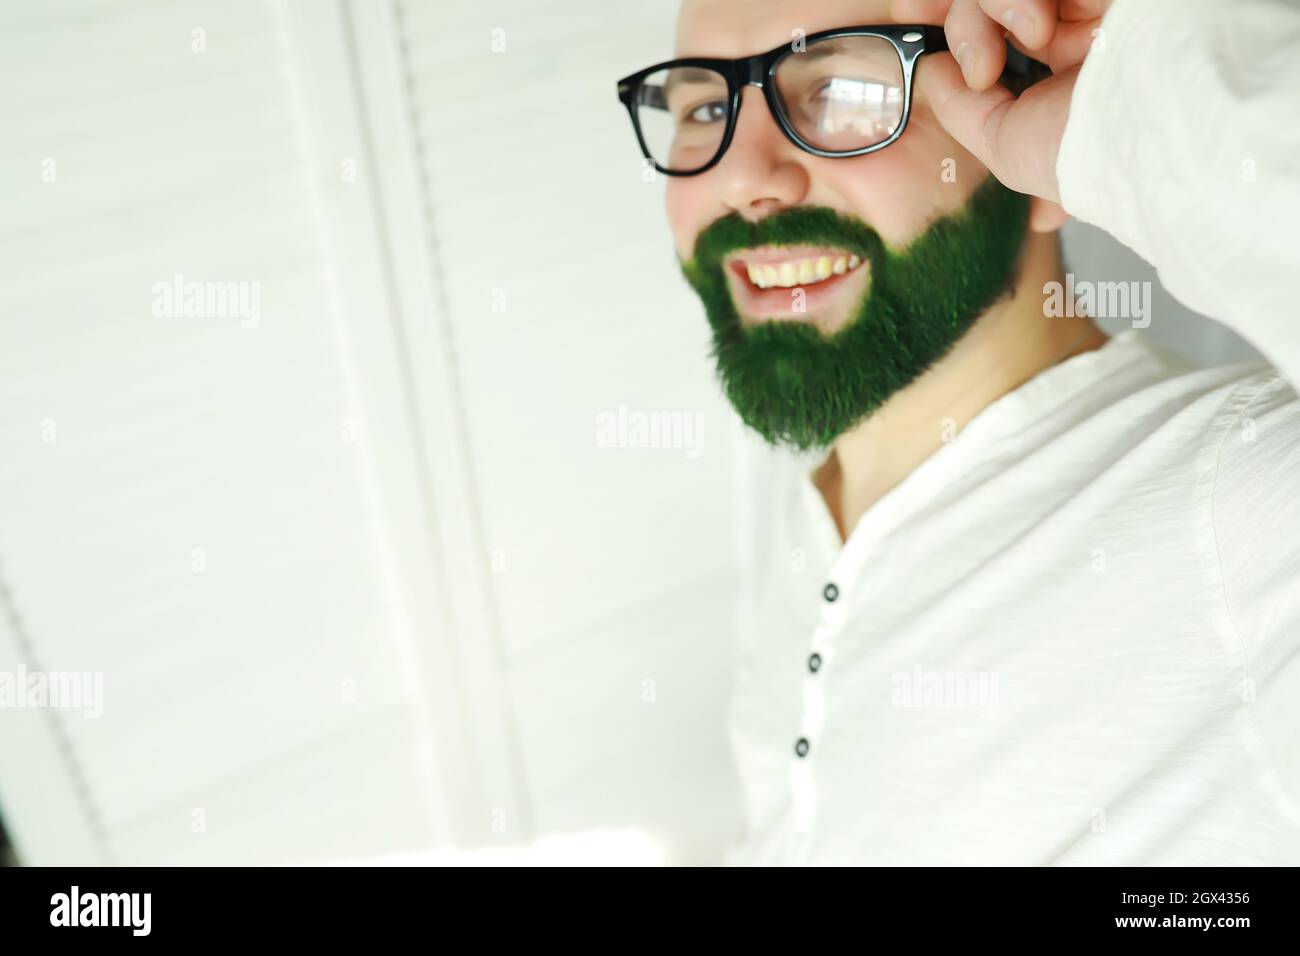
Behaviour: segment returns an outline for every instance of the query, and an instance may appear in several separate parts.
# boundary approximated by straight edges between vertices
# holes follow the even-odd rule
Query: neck
[[[1056,234],[1029,233],[1013,293],[988,309],[944,358],[909,385],[895,394],[872,416],[836,440],[832,452],[813,475],[844,540],[862,514],[991,403],[1065,358],[1101,347],[1109,338],[1088,316],[1045,317],[1042,290],[1047,281],[1064,282]]]

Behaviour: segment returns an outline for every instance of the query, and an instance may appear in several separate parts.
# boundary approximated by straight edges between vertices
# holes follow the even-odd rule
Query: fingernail
[[[962,71],[964,77],[969,84],[970,81],[970,70],[974,63],[974,56],[975,52],[969,42],[962,42],[957,48],[954,55]]]
[[[1026,39],[1032,25],[1031,18],[1015,9],[1009,9],[1002,14],[1001,23],[1010,31],[1016,34],[1022,41]]]

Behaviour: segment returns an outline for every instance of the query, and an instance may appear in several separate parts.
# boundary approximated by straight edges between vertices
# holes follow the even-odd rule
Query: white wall
[[[704,366],[702,324],[694,319],[659,231],[658,204],[619,128],[612,82],[623,63],[606,35],[667,39],[668,6],[646,15],[575,4],[542,12],[530,5],[116,1],[7,6],[0,15],[3,126],[0,312],[0,668],[103,673],[103,717],[66,709],[0,710],[0,809],[25,862],[261,862],[351,858],[439,845],[511,845],[556,832],[635,828],[661,839],[669,859],[711,860],[734,824],[734,795],[723,733],[735,576],[732,426]],[[259,317],[157,317],[153,287],[179,273],[192,280],[256,283]],[[703,428],[690,449],[600,448],[597,416],[619,408],[699,415]],[[610,128],[573,156],[583,111],[610,119]],[[627,303],[630,275],[673,290]],[[584,204],[563,198],[580,181],[592,191]],[[507,53],[493,53],[494,29],[506,29]],[[603,250],[595,259],[565,247],[575,242]],[[507,119],[483,107],[520,105]],[[605,60],[567,56],[605,48]]]
[[[0,708],[0,811],[26,863],[255,863],[368,858],[449,846],[516,846],[549,834],[618,830],[650,835],[668,860],[714,861],[736,824],[736,794],[723,723],[744,558],[765,508],[763,467],[712,384],[705,323],[676,270],[661,212],[662,181],[643,175],[613,80],[669,51],[674,3],[368,0],[63,0],[1,7],[0,183],[0,669],[102,674],[103,716],[67,709]],[[261,308],[252,316],[157,316],[155,284],[185,279],[252,284]],[[1164,296],[1151,333],[1203,361],[1245,354],[1216,324],[1189,322]],[[1068,254],[1080,278],[1150,278],[1149,270],[1095,230],[1071,226]],[[601,426],[621,413],[665,412],[699,427],[670,448],[608,447]]]
[[[1071,220],[1062,231],[1065,266],[1079,281],[1100,282],[1150,283],[1151,303],[1150,325],[1143,331],[1153,342],[1180,353],[1196,365],[1207,366],[1262,358],[1258,350],[1220,323],[1187,309],[1164,289],[1154,269],[1134,252],[1096,227]],[[1133,319],[1098,318],[1098,324],[1112,334],[1132,325]]]

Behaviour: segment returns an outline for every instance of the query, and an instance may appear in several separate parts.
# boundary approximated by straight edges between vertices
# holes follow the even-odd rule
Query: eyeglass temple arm
[[[639,87],[637,94],[638,101],[642,105],[667,111],[668,107],[665,92],[663,87],[648,85],[642,83]]]
[[[940,52],[950,50],[944,27],[928,25],[924,27],[925,52]]]

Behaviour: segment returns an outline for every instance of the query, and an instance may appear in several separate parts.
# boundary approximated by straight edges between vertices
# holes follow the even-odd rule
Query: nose
[[[770,113],[761,91],[748,85],[742,92],[741,105],[732,142],[715,170],[714,182],[720,202],[750,221],[757,221],[772,213],[800,203],[808,191],[809,177],[796,146],[788,141]]]

